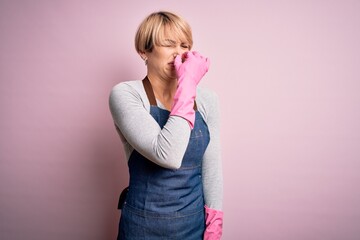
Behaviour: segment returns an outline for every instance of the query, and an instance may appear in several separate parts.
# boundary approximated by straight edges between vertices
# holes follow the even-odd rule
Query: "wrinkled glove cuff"
[[[205,207],[205,218],[206,228],[204,234],[204,240],[217,240],[221,239],[222,234],[223,218],[223,212],[218,210],[212,209],[206,206]]]

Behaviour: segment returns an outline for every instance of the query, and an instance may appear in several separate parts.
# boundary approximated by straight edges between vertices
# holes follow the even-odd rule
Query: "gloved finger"
[[[193,52],[189,51],[187,52],[186,53],[186,59],[189,59],[194,57]]]
[[[184,52],[181,57],[182,58],[182,62],[184,62],[188,57],[188,53],[190,52]]]
[[[180,55],[177,55],[174,61],[174,65],[176,70],[178,71],[178,70],[182,63],[182,59]]]
[[[193,55],[197,57],[202,57],[200,53],[196,51],[192,51]]]
[[[197,51],[193,51],[193,55],[198,58],[202,60],[205,60],[206,58],[206,57],[202,55],[198,52]]]

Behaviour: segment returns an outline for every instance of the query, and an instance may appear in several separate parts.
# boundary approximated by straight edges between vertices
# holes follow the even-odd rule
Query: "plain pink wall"
[[[0,7],[0,227],[0,239],[45,239],[116,239],[119,214],[116,208],[118,194],[127,183],[128,175],[121,144],[114,128],[108,108],[108,95],[112,86],[121,81],[142,78],[145,74],[145,67],[133,48],[134,34],[139,23],[149,13],[156,10],[171,10],[185,17],[194,29],[195,48],[212,59],[212,66],[202,85],[216,90],[221,100],[224,177],[224,239],[271,240],[359,239],[360,231],[360,1],[231,1],[213,2],[204,0],[192,1],[80,1],[22,1],[0,0]]]

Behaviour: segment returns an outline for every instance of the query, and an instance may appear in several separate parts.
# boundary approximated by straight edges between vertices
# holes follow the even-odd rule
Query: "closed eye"
[[[176,41],[169,39],[165,39],[164,44],[163,42],[162,46],[169,47],[175,47],[176,45]]]
[[[184,48],[189,49],[190,47],[190,46],[186,44],[182,44],[181,47]]]

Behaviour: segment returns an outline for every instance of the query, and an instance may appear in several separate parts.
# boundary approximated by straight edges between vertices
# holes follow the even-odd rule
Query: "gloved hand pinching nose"
[[[193,108],[196,95],[196,88],[201,79],[205,75],[209,68],[210,64],[210,60],[197,52],[193,51],[194,52],[186,52],[183,56],[177,55],[174,61],[174,64],[178,80],[178,84],[174,99],[174,102],[171,111],[170,115],[174,115],[179,116],[185,118],[189,122],[191,129],[194,127],[195,116],[195,112]]]

